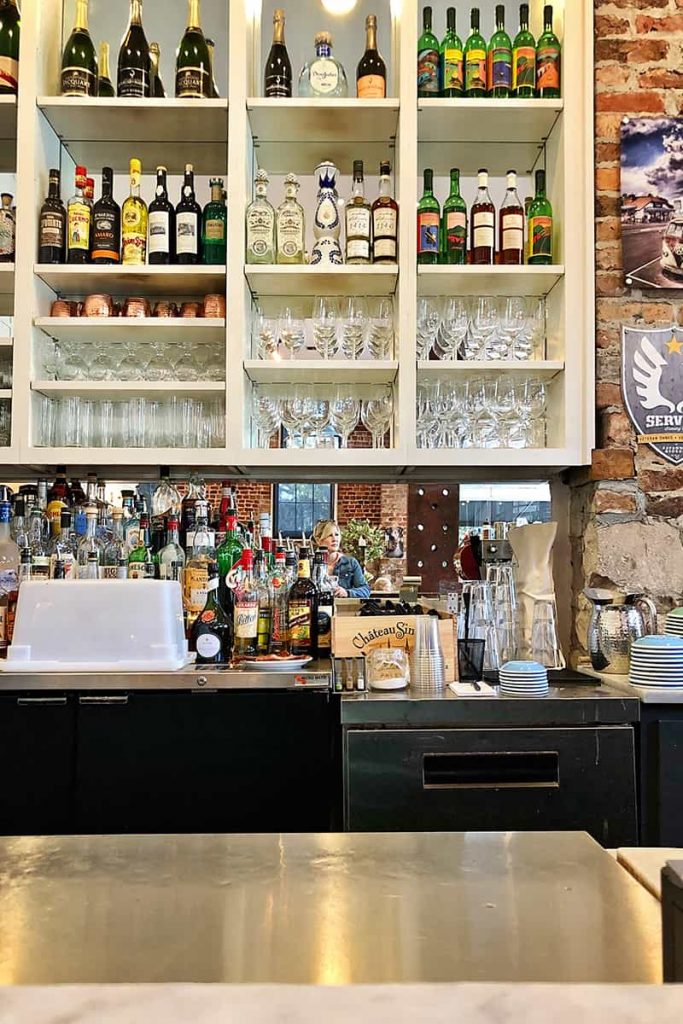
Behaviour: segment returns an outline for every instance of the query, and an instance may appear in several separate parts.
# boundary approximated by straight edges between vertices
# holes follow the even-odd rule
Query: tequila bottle
[[[285,179],[285,199],[277,210],[276,225],[277,251],[276,260],[278,264],[304,264],[305,235],[305,217],[303,208],[296,198],[300,186],[296,175],[290,173]]]
[[[311,264],[342,265],[343,257],[339,241],[341,226],[339,212],[339,199],[336,186],[338,172],[336,167],[328,161],[324,161],[315,168],[319,186],[314,222],[314,232],[316,240],[311,255]]]
[[[247,264],[275,264],[276,251],[275,242],[275,210],[267,198],[267,192],[269,180],[267,172],[262,169],[257,172],[255,179],[255,197],[248,207],[246,213],[246,251],[245,260]]]
[[[353,189],[351,197],[345,206],[346,250],[346,264],[369,264],[371,260],[371,207],[364,194],[364,168],[363,161],[355,160],[353,166]]]
[[[320,32],[315,37],[315,57],[304,65],[299,78],[298,93],[299,97],[316,98],[348,97],[348,86],[346,74],[342,64],[332,54],[332,38],[330,32]]]

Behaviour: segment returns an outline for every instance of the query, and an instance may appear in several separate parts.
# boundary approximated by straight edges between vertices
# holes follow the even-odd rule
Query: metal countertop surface
[[[163,982],[265,982],[327,984],[468,981],[607,982],[657,983],[662,979],[659,905],[614,859],[583,833],[367,833],[355,834],[216,836],[30,837],[0,839],[0,984]]]

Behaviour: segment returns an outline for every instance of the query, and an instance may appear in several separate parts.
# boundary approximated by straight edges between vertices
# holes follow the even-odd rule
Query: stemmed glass
[[[268,448],[272,436],[279,427],[281,422],[280,409],[277,401],[264,391],[256,390],[252,407],[254,423],[257,429],[257,447]]]
[[[278,346],[278,322],[275,318],[266,316],[260,312],[255,315],[252,325],[252,337],[253,349],[257,357],[266,360],[271,360],[275,358]]]
[[[374,359],[381,360],[391,358],[393,349],[394,331],[394,316],[393,301],[391,297],[385,297],[374,301],[369,317],[368,346]]]
[[[498,358],[501,357],[492,350],[492,343],[498,327],[497,299],[487,296],[482,296],[477,299],[470,331],[471,346],[470,351],[466,358],[481,359]]]
[[[296,392],[290,397],[280,401],[280,415],[283,426],[287,429],[288,435],[286,443],[287,447],[304,447],[304,426],[306,418],[306,410],[303,397]],[[300,435],[300,442],[297,446],[296,434]]]
[[[315,348],[323,358],[330,358],[334,356],[338,349],[337,327],[338,319],[338,307],[337,300],[332,297],[319,296],[315,299],[312,318],[313,330],[313,339]]]
[[[361,418],[364,425],[372,435],[372,448],[385,448],[385,436],[391,422],[393,410],[393,397],[391,388],[386,388],[373,397],[362,402],[361,413]]]
[[[305,424],[304,429],[307,436],[309,431],[313,434],[313,447],[319,447],[321,433],[328,425],[330,421],[330,401],[327,399],[311,395],[304,398],[305,414]],[[307,447],[307,437],[304,438],[304,447]]]
[[[418,360],[427,359],[435,342],[439,329],[441,318],[437,301],[431,298],[423,297],[418,299],[417,310],[416,337],[416,348]]]
[[[287,307],[283,311],[278,322],[278,332],[280,340],[285,348],[289,353],[290,359],[294,359],[296,354],[303,348],[305,341],[305,323],[303,319],[296,317],[291,309]]]
[[[349,438],[358,423],[360,415],[360,401],[352,395],[339,389],[330,403],[330,417],[333,428],[341,437],[341,448],[347,448]]]
[[[435,343],[435,348],[441,359],[454,360],[466,339],[469,328],[469,312],[466,300],[458,297],[449,297],[444,302],[440,330]]]
[[[346,359],[358,359],[363,351],[368,321],[367,306],[364,298],[350,297],[346,301],[341,320],[342,330],[341,350]]]

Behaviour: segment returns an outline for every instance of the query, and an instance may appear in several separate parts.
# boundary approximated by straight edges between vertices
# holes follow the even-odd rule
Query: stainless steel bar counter
[[[467,981],[658,982],[662,977],[658,903],[585,833],[436,833],[9,838],[0,840],[0,983],[7,984],[138,982],[262,982],[328,984]]]

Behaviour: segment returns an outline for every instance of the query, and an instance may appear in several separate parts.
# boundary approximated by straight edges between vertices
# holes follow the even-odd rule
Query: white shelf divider
[[[126,381],[38,380],[31,383],[32,390],[50,397],[59,397],[63,395],[75,395],[86,398],[119,400],[139,396],[203,396],[212,397],[224,394],[225,386],[224,382],[205,381]]]
[[[316,360],[302,359],[271,361],[254,359],[244,361],[244,369],[250,381],[259,384],[332,384],[337,383],[341,385],[390,384],[395,381],[398,371],[398,361],[363,359],[354,360],[324,359]]]
[[[225,343],[226,320],[217,318],[115,317],[111,318],[97,317],[37,317],[33,324],[46,335],[58,341],[86,341],[101,340],[112,342],[149,339],[164,342]]]
[[[469,376],[517,375],[527,377],[537,377],[551,380],[564,371],[564,361],[558,360],[440,360],[422,360],[417,363],[418,377],[446,377],[450,375]]]
[[[545,266],[470,265],[428,266],[418,266],[418,293],[423,296],[455,295],[522,296],[546,296],[564,276],[565,269],[563,265]]]
[[[102,292],[118,295],[138,294],[147,297],[165,297],[173,300],[185,296],[201,297],[205,294],[224,292],[226,268],[211,266],[173,266],[68,265],[36,264],[34,273],[56,293],[67,296]]]

